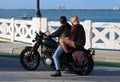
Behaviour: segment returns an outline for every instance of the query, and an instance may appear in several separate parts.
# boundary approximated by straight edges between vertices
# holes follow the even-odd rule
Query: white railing
[[[60,26],[59,21],[47,21],[47,19],[45,18],[34,18],[31,20],[16,20],[12,18],[13,19],[0,19],[0,38],[5,39],[11,40],[12,42],[16,41],[23,42],[32,43],[32,39],[34,38],[34,34],[36,34],[33,32],[41,30],[45,32],[45,31],[49,31],[49,33],[53,32],[55,29],[56,28]],[[89,20],[87,20],[83,22],[79,22],[84,26],[86,34],[86,43],[85,47],[88,48],[96,48],[107,49],[111,49],[120,50],[120,23],[116,23],[102,22],[92,22]]]
[[[0,37],[6,39],[13,41],[11,42],[18,41],[23,42],[32,43],[32,39],[34,38],[35,31],[39,31],[40,29],[40,25],[43,25],[39,22],[41,21],[40,18],[34,18],[31,20],[14,20],[13,18],[11,19],[0,19]],[[46,19],[42,19],[43,23]]]
[[[93,24],[92,22],[92,31],[93,35],[92,40],[92,47],[96,48],[100,48],[103,49],[101,48],[108,49],[120,49],[120,23],[112,23],[100,22],[102,23],[98,22],[94,22]]]

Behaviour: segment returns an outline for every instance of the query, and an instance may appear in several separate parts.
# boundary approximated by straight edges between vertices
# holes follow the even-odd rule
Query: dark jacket
[[[71,27],[71,32],[69,36],[69,39],[74,41],[75,42],[75,46],[76,45],[84,46],[86,41],[85,31],[82,25],[80,24],[76,24],[78,25],[73,25],[72,29]]]
[[[68,37],[69,34],[71,30],[71,25],[69,23],[65,23],[67,24],[62,25],[54,32],[48,36],[49,38],[56,37],[62,38],[67,37]]]

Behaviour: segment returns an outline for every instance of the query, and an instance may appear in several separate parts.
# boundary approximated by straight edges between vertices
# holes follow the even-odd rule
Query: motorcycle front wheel
[[[33,48],[26,48],[24,49],[23,49],[20,55],[20,63],[24,69],[29,70],[29,71],[34,70],[39,66],[40,60],[40,56],[38,52],[35,52],[32,56],[31,53],[31,49]]]

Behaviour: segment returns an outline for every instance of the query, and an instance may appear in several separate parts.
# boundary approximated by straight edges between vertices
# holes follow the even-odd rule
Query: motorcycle
[[[21,51],[20,56],[20,63],[24,69],[29,70],[35,70],[39,65],[41,59],[42,59],[47,68],[51,70],[55,70],[55,64],[54,66],[53,58],[52,58],[54,53],[56,49],[59,44],[54,39],[50,38],[44,38],[42,37],[46,35],[46,34],[40,31],[40,33],[35,32],[36,34],[36,36],[34,40],[32,41],[35,42],[35,43],[33,47],[29,46],[27,46]],[[94,67],[94,63],[93,56],[95,55],[95,51],[90,49],[83,49],[85,48],[79,49],[72,49],[71,47],[70,52],[71,54],[70,55],[66,55],[63,53],[61,54],[59,58],[60,60],[61,70],[65,70],[67,68],[71,71],[75,72],[76,74],[83,75],[87,75],[91,73]],[[38,51],[39,46],[41,49],[41,55]]]

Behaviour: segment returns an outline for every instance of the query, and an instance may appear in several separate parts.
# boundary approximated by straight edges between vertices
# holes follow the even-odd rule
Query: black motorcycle
[[[36,33],[36,36],[34,40],[32,41],[36,43],[34,45],[33,47],[29,46],[26,46],[22,51],[20,54],[20,62],[24,69],[25,68],[27,70],[34,70],[39,66],[40,60],[43,60],[44,63],[48,69],[53,70],[55,70],[55,66],[52,58],[54,53],[56,49],[59,44],[54,39],[50,38],[43,38],[44,34],[45,36],[46,34],[40,31],[40,33]],[[60,55],[60,61],[61,69],[64,70],[67,68],[71,71],[75,72],[76,74],[83,75],[87,75],[92,72],[93,68],[94,68],[94,64],[93,57],[95,54],[94,50],[89,49],[87,50],[83,48],[77,49],[70,48],[70,50],[71,54],[67,55],[64,54],[64,53]],[[41,50],[41,54],[39,54],[38,50],[39,46]]]

